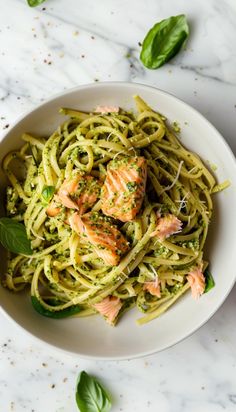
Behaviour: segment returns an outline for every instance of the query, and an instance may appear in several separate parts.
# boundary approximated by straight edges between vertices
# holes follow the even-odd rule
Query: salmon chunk
[[[153,281],[147,282],[144,283],[143,288],[144,291],[148,291],[151,295],[156,296],[159,298],[161,297],[160,285],[158,281],[157,279],[157,281]]]
[[[77,209],[81,215],[82,214],[85,213],[87,209],[91,208],[97,200],[100,193],[100,184],[97,179],[92,176],[88,175],[84,175],[81,173],[77,173],[73,178],[65,180],[55,196],[55,200],[59,202],[64,206],[68,208]]]
[[[102,210],[104,214],[110,216],[123,222],[132,221],[138,213],[142,204],[145,192],[147,173],[147,166],[145,158],[137,156],[138,157],[124,157],[120,160],[113,160],[108,164],[105,182],[102,188]]]
[[[182,227],[182,223],[175,215],[169,214],[161,218],[159,213],[158,212],[157,217],[158,219],[156,229],[150,235],[151,237],[156,236],[161,240],[164,240],[172,235],[181,231]]]
[[[203,273],[202,272],[202,265],[199,266],[201,267],[198,267],[193,270],[188,274],[187,279],[191,287],[192,295],[194,299],[198,299],[204,292],[205,288],[205,278]]]
[[[105,317],[108,322],[108,323],[112,324],[117,316],[122,306],[122,304],[120,298],[112,296],[108,296],[100,302],[96,304],[92,305],[99,313]]]
[[[118,113],[119,111],[119,107],[115,106],[110,106],[108,105],[104,106],[100,105],[96,107],[95,112],[96,113],[100,113],[104,114],[109,113]]]
[[[90,212],[82,216],[78,215],[80,214],[76,212],[69,218],[70,227],[76,232],[85,240],[92,244],[98,256],[103,259],[106,264],[111,266],[115,266],[119,264],[122,255],[128,251],[129,247],[128,242],[121,232],[118,229],[111,221],[110,219],[103,215],[97,212]]]
[[[60,213],[61,209],[62,208],[58,207],[57,201],[56,203],[55,200],[52,200],[48,206],[46,210],[47,215],[51,217],[55,217],[56,216]]]

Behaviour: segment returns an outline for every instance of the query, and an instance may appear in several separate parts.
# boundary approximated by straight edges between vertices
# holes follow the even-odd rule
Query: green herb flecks
[[[181,128],[178,122],[176,121],[174,121],[172,125],[173,129],[176,133],[180,133],[181,132]]]
[[[152,29],[148,32],[143,42],[141,51],[140,58],[142,62],[147,68],[151,69],[155,69],[160,67],[167,62],[178,53],[189,34],[189,29],[185,15],[177,15],[166,19],[154,25]]]
[[[138,186],[136,182],[130,182],[126,183],[126,186],[129,192],[131,193],[136,191],[137,190],[137,186]]]
[[[18,222],[13,219],[5,217],[1,217],[0,220],[0,242],[2,243],[3,247],[12,252],[18,254],[31,255],[32,253],[31,245],[30,241],[27,237],[25,226],[21,223]]]
[[[77,383],[76,392],[76,399],[77,405],[80,411],[81,412],[109,412],[111,407],[111,401],[106,391],[105,390],[96,379],[92,377],[84,371],[82,371],[79,376]]]

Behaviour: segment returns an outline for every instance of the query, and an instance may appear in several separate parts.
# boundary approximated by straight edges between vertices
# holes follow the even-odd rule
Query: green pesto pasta
[[[120,310],[111,323],[114,324],[126,310],[134,306],[144,315],[136,322],[143,324],[159,316],[178,300],[192,285],[189,277],[197,268],[203,273],[207,266],[203,256],[203,250],[212,213],[212,194],[217,186],[213,176],[198,156],[185,148],[176,137],[164,116],[151,109],[140,97],[136,96],[137,113],[124,111],[105,113],[87,113],[69,109],[60,109],[68,118],[51,136],[37,137],[25,133],[22,137],[24,144],[20,150],[9,153],[3,161],[3,167],[9,182],[6,192],[6,215],[24,224],[27,235],[31,242],[33,252],[31,256],[9,254],[8,269],[1,283],[14,292],[30,289],[31,295],[47,313],[54,314],[79,305],[80,311],[76,316],[86,316],[98,313],[98,304],[108,297],[117,298],[120,304]],[[84,176],[90,176],[103,184],[107,174],[109,162],[114,159],[120,160],[137,156],[145,157],[147,166],[147,187],[141,208],[133,220],[123,222],[110,218],[109,222],[113,220],[129,245],[128,250],[123,254],[117,265],[108,265],[99,255],[96,248],[76,232],[70,224],[70,209],[56,203],[54,216],[49,214],[48,208],[65,180],[70,180],[78,170]],[[158,224],[171,215],[179,225],[179,229],[164,237],[158,236]],[[93,214],[100,214],[103,201],[101,187],[93,187],[92,192],[97,190],[98,194],[96,201],[89,209]],[[20,177],[15,173],[13,165],[14,158],[24,167],[24,175]]]

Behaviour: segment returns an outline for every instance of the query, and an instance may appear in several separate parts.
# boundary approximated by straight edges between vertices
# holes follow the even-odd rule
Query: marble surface
[[[0,136],[25,112],[54,94],[71,87],[96,81],[108,81],[115,80],[139,82],[159,87],[180,97],[204,114],[220,131],[236,154],[235,122],[236,110],[236,8],[234,0],[200,0],[193,2],[186,0],[98,0],[49,0],[36,9],[29,8],[24,0],[0,1]],[[20,330],[0,313],[0,412],[73,412],[77,410],[74,398],[74,389],[78,373],[83,370],[97,376],[111,392],[113,400],[112,411],[189,412],[236,412],[236,330],[235,326],[236,292],[235,287],[222,307],[208,323],[192,336],[174,347],[153,356],[137,360],[117,362],[98,362],[82,360],[57,351],[42,344]],[[144,68],[139,60],[140,44],[150,26],[163,18],[186,12],[191,28],[191,35],[185,49],[173,60],[159,70],[151,71]]]

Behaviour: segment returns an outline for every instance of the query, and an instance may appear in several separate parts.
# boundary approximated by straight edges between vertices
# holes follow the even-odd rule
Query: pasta
[[[34,137],[28,134],[22,136],[24,143],[20,150],[9,153],[4,159],[3,168],[8,178],[6,210],[9,217],[24,223],[27,235],[31,242],[33,252],[31,256],[10,254],[7,272],[2,283],[15,293],[30,286],[34,304],[47,316],[74,314],[73,309],[77,308],[77,316],[88,316],[99,312],[113,325],[127,309],[135,306],[144,314],[137,322],[143,324],[157,317],[165,311],[191,287],[194,296],[198,297],[204,292],[205,282],[204,272],[208,264],[202,256],[212,212],[212,194],[217,186],[214,178],[198,156],[184,148],[163,115],[153,111],[140,97],[135,96],[138,113],[127,112],[121,109],[87,113],[63,108],[61,112],[70,117],[49,137]],[[134,163],[136,159],[141,159],[147,170],[147,183],[146,190],[131,179],[127,184],[127,195],[113,194],[117,202],[125,199],[125,214],[132,195],[137,207],[129,220],[122,221],[122,212],[118,206],[109,216],[109,202],[104,206],[104,185],[113,165],[123,168]],[[111,229],[113,235],[119,233],[120,245],[115,256],[117,264],[108,264],[114,256],[109,248]],[[93,231],[96,219],[100,219],[97,234],[101,244],[95,244]],[[15,175],[13,165],[15,161],[25,170],[22,176]],[[85,226],[78,230],[80,222]],[[143,185],[146,177],[143,170]],[[141,190],[144,197],[138,197]],[[102,243],[107,236],[107,243]]]

